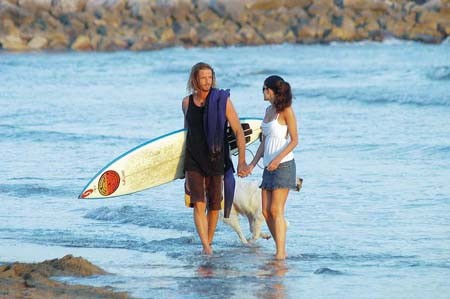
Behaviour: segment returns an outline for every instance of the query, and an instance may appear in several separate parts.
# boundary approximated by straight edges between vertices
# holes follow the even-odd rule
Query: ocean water
[[[84,257],[112,274],[100,277],[59,279],[67,282],[112,287],[140,298],[450,298],[450,254],[450,43],[427,45],[393,40],[382,43],[361,43],[322,45],[290,45],[197,49],[173,48],[150,52],[27,54],[0,53],[0,262],[35,262],[70,254]],[[235,233],[222,222],[218,225],[212,257],[203,257],[190,210],[184,207],[182,179],[132,195],[104,200],[81,200],[77,198],[83,187],[104,165],[125,151],[150,139],[182,127],[181,99],[186,95],[186,84],[190,67],[200,60],[215,66],[219,87],[231,89],[232,100],[241,117],[262,117],[266,106],[261,91],[264,77],[277,73],[291,83],[295,99],[293,104],[298,120],[300,142],[295,151],[298,176],[304,179],[302,192],[290,192],[285,214],[290,223],[287,235],[288,260],[273,262],[274,245],[272,240],[259,240],[252,246],[242,246]],[[260,180],[262,170],[258,168],[247,180]],[[251,145],[247,154],[249,161],[257,146]],[[249,233],[246,221],[242,220],[244,232]]]

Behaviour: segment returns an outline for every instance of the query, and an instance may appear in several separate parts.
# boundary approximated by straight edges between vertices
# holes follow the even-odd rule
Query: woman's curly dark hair
[[[274,107],[275,107],[277,112],[281,112],[292,104],[292,94],[290,84],[280,77],[281,76],[273,75],[266,78],[264,82],[264,85],[273,91],[275,95],[275,99],[273,103]]]

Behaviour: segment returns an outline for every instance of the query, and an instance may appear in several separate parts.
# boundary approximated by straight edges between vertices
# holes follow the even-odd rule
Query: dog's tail
[[[298,192],[301,190],[303,182],[303,179],[301,178],[297,178],[297,180],[296,189],[294,189]]]

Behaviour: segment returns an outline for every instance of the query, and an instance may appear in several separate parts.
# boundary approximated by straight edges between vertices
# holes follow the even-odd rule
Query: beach
[[[78,272],[52,272],[48,277],[34,278],[34,273],[14,276],[7,283],[2,275],[1,296],[5,296],[5,289],[21,293],[25,283],[31,285],[24,292],[38,296],[48,294],[50,285],[64,288],[67,293],[98,291],[138,298],[446,298],[449,293],[449,209],[450,145],[448,121],[450,117],[450,86],[449,43],[427,44],[390,38],[383,42],[334,43],[305,45],[295,44],[199,48],[176,47],[144,52],[120,51],[114,52],[0,53],[0,103],[0,266],[4,270],[13,263],[36,264],[68,256],[80,257],[108,273],[81,277]],[[184,206],[184,180],[178,180],[131,195],[99,200],[78,199],[79,195],[90,179],[108,163],[138,145],[183,127],[181,100],[187,95],[186,86],[190,69],[197,61],[206,61],[215,68],[219,88],[230,88],[231,98],[240,117],[262,117],[267,106],[261,91],[265,77],[277,73],[290,82],[294,94],[293,108],[298,116],[299,145],[294,152],[298,176],[304,178],[301,192],[291,192],[286,205],[288,258],[282,263],[273,263],[274,240],[259,240],[252,246],[244,246],[229,227],[219,221],[214,241],[212,258],[203,256],[192,218],[192,210]],[[246,180],[261,181],[262,169],[257,167]],[[247,160],[255,153],[258,143],[248,147]],[[62,287],[60,283],[86,286],[83,291],[77,287]],[[241,224],[245,234],[249,233],[247,222],[242,219]]]
[[[0,298],[33,298],[37,299],[52,298],[112,298],[123,299],[130,298],[124,293],[114,293],[111,289],[76,285],[70,285],[58,282],[49,278],[52,276],[80,276],[103,275],[107,272],[93,265],[81,257],[74,257],[70,255],[66,255],[60,259],[49,260],[39,263],[14,263],[0,266]]]

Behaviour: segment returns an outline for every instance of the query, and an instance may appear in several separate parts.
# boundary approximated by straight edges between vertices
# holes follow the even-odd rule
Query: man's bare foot
[[[287,254],[281,254],[277,253],[274,257],[275,260],[285,260],[287,256],[285,255]]]

